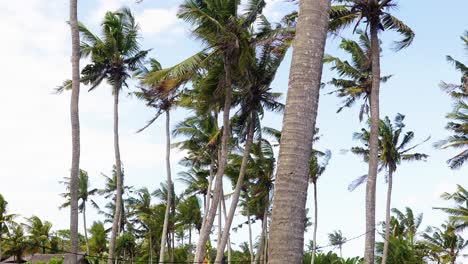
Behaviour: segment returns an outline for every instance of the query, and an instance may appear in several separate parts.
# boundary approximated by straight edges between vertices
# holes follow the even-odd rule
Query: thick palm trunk
[[[364,258],[365,260],[365,264],[374,264],[375,236],[375,219],[376,197],[376,183],[378,164],[378,134],[380,118],[379,117],[379,100],[380,78],[380,52],[378,32],[379,22],[377,21],[371,21],[371,50],[372,72],[372,87],[370,97],[371,125],[369,143],[369,163],[368,176],[366,190],[366,225],[365,248]]]
[[[87,230],[86,213],[86,205],[84,205],[82,213],[83,217],[84,237],[85,235],[86,252],[88,256],[90,254],[89,250],[88,235]]]
[[[70,24],[72,40],[72,55],[71,59],[72,63],[72,87],[70,107],[71,126],[72,134],[72,159],[70,181],[70,234],[71,252],[74,253],[78,253],[78,249],[79,245],[78,240],[78,184],[79,172],[80,150],[80,135],[79,112],[79,95],[80,83],[79,54],[80,44],[77,13],[77,4],[78,0],[70,0]],[[77,264],[77,256],[74,254],[71,260],[71,264]]]
[[[247,204],[247,214],[248,222],[249,240],[249,251],[251,262],[252,263],[254,263],[253,246],[252,236],[251,219],[250,211]]]
[[[206,249],[206,244],[213,225],[216,214],[218,203],[220,202],[220,198],[222,185],[222,180],[227,162],[228,150],[228,143],[230,136],[230,121],[229,119],[232,99],[231,82],[231,62],[227,56],[225,56],[224,66],[225,74],[225,96],[223,114],[223,130],[221,142],[221,154],[218,163],[218,167],[213,195],[213,200],[208,213],[206,220],[203,224],[198,241],[194,261],[194,263],[202,263]]]
[[[221,262],[222,258],[224,254],[224,250],[229,236],[231,227],[234,217],[237,206],[244,181],[245,176],[251,147],[253,142],[255,119],[256,118],[252,118],[248,128],[248,132],[243,154],[239,175],[234,192],[232,196],[231,206],[229,212],[228,217],[226,221],[225,226],[220,243],[217,249],[217,253],[215,262]],[[251,115],[254,116],[254,114]]]
[[[116,260],[115,255],[115,244],[121,222],[123,202],[122,198],[123,194],[123,182],[121,161],[120,157],[119,134],[119,123],[118,108],[119,100],[120,84],[118,80],[114,86],[114,149],[115,153],[116,175],[117,185],[116,192],[116,196],[115,211],[111,233],[111,237],[109,243],[109,256],[108,263],[111,264]]]
[[[390,219],[391,201],[392,191],[393,177],[392,173],[393,174],[392,170],[389,170],[388,181],[387,199],[386,204],[386,212],[385,233],[385,237],[384,246],[381,264],[386,264],[388,255],[389,244],[390,234],[390,227],[391,229],[390,223]]]
[[[166,161],[167,183],[167,206],[166,206],[164,222],[161,241],[161,245],[159,259],[160,264],[164,263],[164,257],[167,234],[168,229],[171,205],[172,205],[172,182],[171,178],[170,155],[170,117],[169,112],[170,111],[166,110]]]
[[[268,260],[270,264],[280,264],[289,263],[298,264],[303,262],[304,232],[306,214],[305,210],[309,177],[309,166],[311,154],[313,133],[316,121],[323,64],[322,63],[329,19],[330,0],[300,0],[299,14],[289,79],[289,85],[283,122],[283,126],[279,154],[277,174],[270,231],[269,250]]]
[[[317,243],[316,241],[317,239],[318,218],[318,207],[317,190],[316,181],[313,185],[314,191],[314,221],[313,240],[313,246],[311,256],[311,264],[314,264],[316,251]]]

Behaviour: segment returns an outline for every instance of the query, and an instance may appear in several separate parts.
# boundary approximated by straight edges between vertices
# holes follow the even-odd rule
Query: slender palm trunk
[[[166,161],[167,183],[167,206],[166,206],[164,222],[161,240],[161,245],[159,259],[160,264],[164,263],[164,258],[165,248],[167,236],[168,227],[169,223],[170,211],[172,203],[172,182],[171,178],[170,155],[170,119],[169,110],[166,110]]]
[[[268,236],[268,226],[267,224],[267,228],[266,232],[264,249],[263,256],[263,264],[267,264],[268,262],[268,249],[269,245],[268,240],[269,242],[268,238],[269,234]]]
[[[191,237],[192,227],[190,227],[189,230],[188,244],[191,245],[192,244],[191,241]]]
[[[149,235],[149,264],[152,264],[153,262],[153,253],[152,238],[152,233],[150,228]]]
[[[1,235],[2,237],[1,230],[1,223],[0,226],[0,263],[2,259],[2,249],[1,244],[2,246],[2,240]]]
[[[84,237],[85,235],[86,252],[88,256],[90,254],[89,250],[88,235],[87,230],[86,213],[86,204],[84,204],[82,213],[83,217]]]
[[[202,263],[206,249],[206,244],[213,225],[216,214],[218,203],[220,202],[220,198],[222,185],[222,180],[227,162],[228,150],[228,143],[230,136],[230,119],[229,121],[232,97],[231,85],[232,81],[231,76],[231,63],[230,56],[225,56],[224,66],[225,74],[225,96],[223,114],[223,132],[221,142],[221,156],[218,162],[218,168],[216,178],[212,204],[209,210],[206,220],[203,224],[198,241],[194,261],[194,263]]]
[[[265,208],[262,223],[262,227],[260,239],[260,243],[256,254],[254,263],[257,264],[259,264],[259,261],[261,261],[261,257],[264,251],[265,242],[266,236],[268,217],[269,202],[269,198],[267,194],[265,201]]]
[[[70,0],[70,24],[72,40],[72,55],[71,59],[72,63],[72,87],[70,107],[70,112],[72,136],[72,160],[70,176],[70,234],[71,252],[74,253],[78,253],[78,249],[79,245],[78,240],[78,183],[79,173],[80,151],[80,135],[79,112],[79,91],[80,87],[79,56],[80,43],[79,34],[77,12],[77,4],[78,0]],[[73,254],[71,260],[71,264],[77,264],[77,258],[76,254]]]
[[[282,135],[280,145],[276,183],[270,231],[269,250],[268,260],[270,264],[299,263],[303,262],[304,230],[306,215],[305,210],[309,177],[309,166],[311,154],[313,133],[316,121],[323,64],[322,63],[329,19],[330,0],[300,0],[299,14],[289,79],[289,85],[283,122]]]
[[[219,248],[220,246],[222,234],[222,203],[220,202],[218,206],[218,234],[217,247]],[[220,199],[223,199],[223,197],[220,197]]]
[[[249,207],[247,204],[247,216],[248,222],[249,240],[249,251],[251,262],[252,263],[254,263],[253,247],[252,234],[251,221],[251,217]]]
[[[228,263],[231,263],[231,248],[230,235],[229,235],[227,244],[228,250]],[[225,200],[224,198],[222,199],[222,203],[223,209],[225,222],[227,222],[227,213]],[[222,191],[221,197],[223,197],[224,197],[224,191]]]
[[[239,175],[234,192],[232,196],[231,206],[229,212],[228,217],[226,221],[225,226],[220,243],[217,249],[217,253],[215,262],[221,262],[222,258],[224,254],[224,250],[227,242],[237,206],[242,188],[244,184],[244,180],[247,168],[248,160],[250,154],[250,150],[253,143],[254,130],[255,122],[255,113],[252,113],[252,118],[249,124],[248,128],[248,132],[243,154]],[[253,254],[250,256],[253,257]]]
[[[340,254],[340,258],[342,258],[342,245],[340,245],[339,248]]]
[[[379,21],[370,21],[371,39],[371,50],[372,72],[372,86],[370,98],[371,123],[369,143],[369,166],[367,183],[366,188],[366,228],[364,262],[366,264],[374,264],[375,236],[375,216],[376,200],[376,183],[378,164],[378,134],[380,118],[379,117],[379,101],[380,79],[380,52],[378,32],[379,28]]]
[[[214,177],[214,175],[215,161],[213,157],[211,159],[209,177],[208,181],[207,194],[205,200],[206,200],[204,208],[204,214],[202,223],[204,223],[205,222],[207,218],[210,205],[211,197],[212,182]]]
[[[314,191],[314,222],[313,241],[313,246],[311,256],[311,264],[314,264],[316,251],[317,243],[316,241],[317,237],[318,218],[318,208],[317,189],[316,183],[315,181],[313,185]]]
[[[389,170],[388,181],[387,199],[386,204],[386,211],[385,232],[385,237],[384,246],[381,264],[386,264],[388,255],[389,244],[390,234],[390,228],[391,228],[390,224],[390,220],[391,200],[392,192],[393,176],[393,172],[391,169]]]
[[[123,194],[123,181],[121,161],[120,155],[119,136],[119,118],[118,114],[119,94],[121,86],[118,80],[114,86],[114,147],[115,153],[116,175],[117,184],[116,193],[115,213],[112,227],[111,232],[111,236],[109,244],[109,256],[108,263],[111,264],[116,260],[115,255],[115,244],[121,222],[123,202],[122,198]]]

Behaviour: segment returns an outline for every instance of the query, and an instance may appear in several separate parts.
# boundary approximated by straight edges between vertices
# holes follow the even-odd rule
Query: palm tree
[[[26,238],[23,226],[20,224],[11,221],[8,225],[8,238],[5,242],[6,250],[6,254],[11,255],[15,257],[16,263],[22,263],[22,257],[24,253],[28,248],[27,238]]]
[[[468,192],[465,188],[460,185],[457,185],[457,190],[451,194],[446,192],[441,195],[441,198],[448,201],[452,201],[457,205],[454,207],[434,207],[434,209],[441,210],[449,214],[449,219],[451,223],[457,230],[464,230],[468,225]]]
[[[11,214],[7,214],[7,207],[8,203],[0,193],[0,262],[2,259],[2,238],[4,234],[8,232],[8,228],[7,224],[11,222],[15,216],[16,215]]]
[[[80,135],[79,112],[80,73],[80,68],[79,64],[80,56],[80,40],[78,22],[77,0],[70,0],[70,20],[69,22],[71,30],[72,44],[72,55],[71,59],[72,65],[72,80],[70,109],[72,136],[72,161],[70,175],[70,186],[69,186],[71,197],[70,215],[71,245],[71,250],[74,254],[78,252],[78,180],[80,172],[79,173],[80,151]],[[73,255],[71,264],[76,264],[77,260],[76,255]]]
[[[94,34],[88,29],[84,25],[80,25],[80,31],[84,39],[81,46],[81,55],[84,57],[91,57],[91,62],[82,71],[82,82],[91,86],[89,90],[93,90],[105,80],[111,85],[114,98],[114,139],[115,163],[117,174],[117,184],[116,207],[109,247],[109,264],[111,264],[114,257],[115,243],[119,226],[119,219],[121,218],[123,188],[122,166],[121,164],[119,140],[119,121],[118,112],[119,96],[120,92],[124,86],[128,87],[127,81],[131,75],[142,67],[142,62],[149,50],[141,50],[138,41],[138,34],[139,28],[135,20],[133,15],[129,9],[124,8],[114,12],[107,12],[101,25],[103,37],[101,38]]]
[[[444,148],[449,148],[462,149],[462,151],[455,156],[449,159],[447,162],[450,168],[455,169],[460,168],[468,158],[468,101],[467,103],[468,95],[468,67],[460,61],[456,60],[450,56],[447,56],[447,61],[453,64],[455,67],[462,74],[460,84],[453,84],[442,82],[440,85],[456,102],[455,106],[452,112],[447,115],[447,118],[451,120],[446,127],[447,129],[452,131],[453,135],[444,140],[436,143],[436,147]],[[468,48],[468,30],[461,38],[466,48]]]
[[[331,152],[328,150],[324,152],[313,150],[313,154],[311,158],[310,167],[310,181],[313,185],[313,189],[314,191],[313,195],[314,199],[314,220],[313,241],[311,257],[311,264],[314,264],[314,261],[316,252],[317,244],[316,240],[317,240],[318,216],[318,210],[317,187],[317,182],[321,175],[324,173],[329,161],[331,157]],[[319,162],[319,157],[323,158],[321,162]],[[315,134],[317,134],[318,130],[317,128]],[[314,140],[318,140],[317,136]]]
[[[312,133],[315,129],[320,85],[321,85],[322,63],[328,25],[329,0],[301,0],[300,5],[290,72],[288,92],[283,122],[282,136],[281,140],[276,183],[273,206],[268,258],[270,264],[299,263],[303,260],[304,239],[303,234],[306,216],[305,206],[307,197],[307,188],[309,177],[309,168],[312,146]]]
[[[410,131],[404,133],[405,124],[403,123],[405,116],[401,114],[397,114],[393,123],[391,121],[388,117],[381,121],[380,124],[378,143],[379,143],[378,155],[380,166],[379,171],[385,169],[387,174],[386,180],[387,178],[388,185],[386,207],[386,225],[384,245],[382,260],[382,264],[385,264],[387,260],[390,235],[390,219],[391,201],[393,182],[393,175],[402,161],[415,161],[426,160],[428,155],[421,153],[408,153],[421,144],[410,146],[409,145],[414,138],[414,132]],[[368,162],[370,153],[369,149],[370,133],[367,129],[362,129],[360,133],[355,133],[354,137],[362,142],[366,147],[353,147],[351,151],[356,154],[362,156],[366,162]],[[354,186],[351,186],[351,190],[361,183],[367,177],[363,177],[354,182]],[[424,142],[430,139],[429,138],[423,141]]]
[[[86,204],[88,201],[89,197],[97,194],[98,190],[97,188],[89,190],[89,184],[90,186],[88,174],[85,170],[80,170],[80,173],[78,187],[78,199],[79,203],[78,208],[79,212],[83,214],[83,224],[87,254],[89,255],[89,250],[87,229],[86,218]],[[61,195],[68,200],[60,206],[60,209],[70,206],[71,202],[71,196],[70,191]],[[65,177],[62,183],[67,187],[67,191],[69,191],[70,182],[70,178]],[[91,199],[90,201],[94,208],[99,208],[97,204]]]
[[[174,243],[174,221],[175,216],[174,211],[170,212],[168,219],[165,214],[164,222],[165,224],[167,220],[166,230],[164,230],[164,224],[162,233],[166,232],[166,235],[164,239],[161,239],[159,261],[164,263],[164,259],[165,251],[162,251],[161,249],[166,247],[166,245],[162,245],[162,241],[163,242],[168,245],[168,249],[170,254],[170,262],[173,262],[174,247],[169,246]],[[167,212],[167,207],[175,209],[177,204],[178,204],[178,200],[176,196],[168,195],[169,192],[174,193],[174,185],[171,181],[171,186],[167,183],[161,183],[161,187],[153,192],[152,195],[162,201],[162,202],[165,207],[165,212]],[[169,201],[168,198],[172,198]]]
[[[93,223],[89,231],[90,231],[91,237],[89,241],[89,244],[90,250],[93,256],[97,256],[100,259],[107,250],[107,233],[105,229],[104,224],[101,222],[93,222]],[[99,262],[99,259],[95,260]]]
[[[347,240],[342,234],[341,230],[337,230],[339,231],[335,231],[332,233],[328,234],[328,237],[330,244],[331,245],[339,248],[340,254],[340,258],[342,258],[342,246]]]
[[[30,235],[30,239],[33,245],[33,251],[37,251],[37,249],[42,249],[42,254],[46,254],[46,248],[48,247],[48,243],[51,235],[52,223],[48,221],[42,221],[38,216],[33,216],[29,218],[26,218],[26,222],[25,226],[26,226]]]
[[[411,28],[390,13],[391,9],[397,6],[394,0],[337,0],[338,5],[334,6],[330,14],[330,31],[335,32],[355,22],[355,30],[362,22],[366,23],[366,31],[369,30],[370,40],[370,51],[372,75],[372,81],[370,97],[370,113],[371,119],[369,167],[366,191],[366,228],[365,251],[364,257],[366,264],[374,263],[375,237],[375,207],[376,185],[377,172],[379,164],[378,157],[378,134],[380,120],[379,113],[379,100],[381,76],[380,69],[380,48],[379,31],[388,30],[394,30],[403,35],[403,39],[395,42],[395,49],[400,50],[409,46],[412,42],[415,35]]]
[[[423,235],[424,240],[425,239],[424,243],[428,246],[431,256],[435,256],[437,258],[433,260],[439,263],[448,263],[455,264],[458,257],[462,256],[461,252],[468,246],[468,241],[464,240],[462,236],[456,234],[456,228],[449,223],[445,224],[441,224],[441,228],[433,227],[429,227]]]
[[[359,117],[360,122],[364,119],[364,115],[369,116],[369,102],[372,86],[372,75],[370,45],[370,40],[368,34],[360,30],[356,30],[360,37],[358,42],[347,39],[341,41],[340,48],[351,56],[351,61],[341,59],[330,55],[326,55],[323,62],[332,64],[331,69],[337,72],[339,78],[334,78],[328,83],[337,89],[331,92],[335,94],[340,98],[343,98],[342,105],[338,108],[337,113],[341,112],[345,108],[351,107],[359,100],[363,100],[360,108]],[[381,82],[383,83],[390,79],[391,75],[386,76],[381,76]]]

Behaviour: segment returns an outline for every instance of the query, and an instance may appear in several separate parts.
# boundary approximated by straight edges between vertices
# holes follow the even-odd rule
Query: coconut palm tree
[[[410,145],[414,138],[414,132],[410,131],[404,133],[405,124],[403,123],[405,116],[401,114],[397,114],[393,123],[391,121],[387,116],[380,124],[378,143],[379,143],[378,155],[380,166],[379,171],[384,170],[387,172],[386,178],[388,185],[386,207],[386,223],[390,223],[391,200],[393,184],[393,176],[401,162],[416,161],[426,160],[429,155],[422,153],[409,153],[422,143],[410,146]],[[364,161],[368,162],[370,153],[369,147],[370,143],[370,132],[363,128],[360,133],[355,133],[354,137],[362,142],[366,146],[362,147],[354,147],[350,150],[355,154],[362,156]],[[384,247],[382,259],[382,264],[386,263],[390,236],[390,225],[386,224]],[[361,183],[367,178],[365,176],[352,183],[351,190]],[[429,138],[424,141],[425,143]]]
[[[340,252],[340,259],[342,256],[342,246],[347,240],[342,234],[341,230],[337,230],[339,231],[335,231],[329,234],[328,233],[328,238],[331,246],[332,245],[338,247]]]
[[[468,158],[468,89],[468,66],[450,56],[447,56],[447,61],[453,64],[455,67],[462,75],[460,84],[454,84],[441,82],[440,87],[449,93],[449,94],[456,102],[455,106],[452,112],[447,115],[447,118],[451,120],[446,127],[448,130],[452,131],[453,135],[444,140],[437,142],[435,146],[443,149],[448,148],[462,149],[462,151],[455,156],[449,159],[447,162],[450,168],[455,169],[460,168]],[[466,48],[468,49],[468,30],[461,38]]]
[[[441,195],[441,198],[448,201],[453,201],[456,206],[452,207],[434,207],[434,209],[441,210],[449,214],[449,220],[451,221],[451,225],[458,230],[464,230],[468,225],[468,192],[465,188],[458,184],[455,192],[451,193],[446,192]]]
[[[468,246],[468,242],[461,236],[456,233],[456,228],[449,223],[441,224],[441,228],[435,227],[429,227],[423,235],[425,245],[430,249],[431,255],[437,258],[433,260],[439,263],[448,263],[455,264],[458,257],[462,256],[462,251]]]
[[[27,219],[25,225],[30,235],[29,238],[33,245],[33,251],[36,252],[39,248],[42,252],[42,254],[46,254],[46,249],[48,246],[49,240],[51,236],[52,223],[48,221],[42,221],[38,216],[33,216]]]
[[[101,222],[93,222],[89,231],[90,231],[91,236],[89,242],[90,251],[92,255],[98,257],[97,262],[104,255],[107,250],[107,233],[105,229],[104,224]]]
[[[4,234],[9,232],[8,231],[8,224],[12,221],[15,216],[14,214],[8,214],[7,211],[7,207],[8,203],[0,193],[0,262],[2,259],[2,239]]]
[[[317,182],[321,175],[324,173],[329,161],[331,157],[331,152],[328,150],[324,152],[313,150],[313,154],[311,158],[310,167],[310,181],[313,185],[314,209],[314,220],[313,241],[311,257],[311,264],[314,264],[314,261],[316,252],[317,244],[316,240],[317,240],[318,216],[318,209],[317,186]],[[319,130],[317,128],[315,135]],[[318,140],[317,136],[314,140]],[[320,162],[319,157],[321,160]]]
[[[24,230],[23,225],[19,224],[15,222],[9,222],[8,225],[8,230],[7,239],[5,242],[5,249],[6,249],[5,253],[9,255],[14,256],[16,263],[22,263],[23,261],[22,259],[23,255],[29,247],[27,242],[27,238]]]
[[[305,206],[307,197],[307,188],[309,177],[309,166],[311,154],[313,136],[310,132],[315,130],[315,124],[321,80],[323,55],[329,19],[330,0],[301,0],[299,7],[299,12],[290,72],[288,92],[284,116],[276,182],[270,232],[268,261],[272,264],[293,263],[300,263],[303,258],[304,239],[303,234],[306,216]]]
[[[90,184],[88,174],[86,171],[80,169],[79,183],[78,186],[79,190],[78,195],[78,200],[79,202],[78,207],[79,213],[82,213],[83,217],[83,224],[85,239],[87,253],[89,256],[89,250],[87,230],[86,211],[86,204],[90,196],[96,195],[98,193],[98,189],[95,188],[90,190],[89,187]],[[60,195],[68,200],[58,208],[65,208],[70,206],[71,202],[71,195],[69,191],[70,181],[70,177],[64,177],[64,181],[60,182],[66,186],[68,192]],[[99,208],[94,200],[91,199],[89,200],[94,208]]]
[[[372,86],[372,75],[370,45],[370,40],[367,33],[360,30],[356,30],[359,36],[359,41],[355,41],[348,39],[341,40],[340,48],[351,56],[351,61],[341,59],[330,55],[325,55],[324,62],[332,65],[330,69],[334,71],[338,74],[338,78],[334,78],[328,83],[337,89],[331,92],[332,93],[343,99],[341,105],[336,112],[340,113],[344,108],[352,107],[359,99],[363,101],[360,107],[359,118],[361,122],[364,118],[364,116],[369,116],[369,102]],[[381,76],[381,82],[383,83],[387,81],[391,78],[391,74],[387,76]]]
[[[114,99],[114,139],[115,163],[117,175],[116,206],[109,247],[109,264],[111,264],[114,257],[115,243],[123,206],[123,182],[119,140],[119,117],[118,113],[119,95],[123,87],[128,87],[128,80],[132,74],[142,68],[143,61],[149,50],[141,50],[138,40],[138,34],[139,28],[135,20],[133,15],[129,9],[123,8],[115,12],[107,12],[102,23],[102,37],[97,36],[80,23],[79,28],[84,40],[81,45],[81,53],[82,57],[90,57],[91,63],[85,66],[82,71],[82,82],[91,86],[89,91],[93,90],[105,80],[112,86],[112,91]]]
[[[78,22],[78,4],[78,0],[70,0],[70,18],[69,23],[71,31],[71,38],[72,54],[71,58],[72,68],[72,77],[70,110],[72,137],[72,161],[70,175],[71,204],[70,209],[70,214],[71,246],[71,251],[77,254],[78,250],[78,180],[80,172],[79,173],[80,151],[80,135],[79,112],[80,71],[80,67],[79,63],[80,57],[80,40]],[[77,259],[74,254],[71,264],[77,264]]]
[[[354,23],[354,30],[362,23],[366,23],[366,31],[369,30],[370,40],[370,51],[372,75],[372,80],[370,98],[369,102],[370,106],[371,126],[369,165],[368,177],[366,191],[366,228],[365,251],[364,257],[366,264],[374,263],[375,237],[375,201],[377,172],[379,163],[378,158],[378,134],[380,120],[379,113],[379,100],[381,76],[380,67],[380,46],[379,31],[388,30],[392,30],[396,31],[404,37],[400,40],[395,42],[395,49],[400,50],[409,46],[412,42],[415,35],[411,28],[390,13],[397,5],[395,0],[336,0],[337,5],[333,7],[330,16],[330,31],[335,32]]]

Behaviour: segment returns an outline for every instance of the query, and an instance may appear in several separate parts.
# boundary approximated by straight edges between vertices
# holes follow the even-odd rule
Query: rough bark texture
[[[250,150],[253,142],[255,120],[254,119],[249,123],[248,133],[244,149],[239,175],[233,195],[229,212],[222,235],[221,239],[217,248],[217,253],[216,257],[215,262],[221,262],[222,258],[224,255],[224,251],[227,241],[229,237],[231,227],[241,192],[247,168],[248,159],[250,154]]]
[[[120,83],[116,82],[114,86],[114,148],[115,155],[116,175],[117,183],[114,219],[111,231],[111,236],[109,244],[109,255],[108,264],[112,264],[116,260],[115,255],[115,244],[118,233],[119,228],[122,214],[123,204],[122,196],[123,194],[123,182],[121,160],[120,156],[119,135],[119,122],[118,107],[119,101]]]
[[[274,198],[270,234],[268,263],[273,264],[282,264],[286,263],[299,264],[303,262],[304,232],[306,213],[305,209],[309,176],[309,165],[311,153],[313,132],[315,128],[322,71],[322,63],[327,32],[328,28],[330,0],[301,0],[299,8],[299,14],[289,79],[289,83],[279,154],[277,176]]]
[[[379,101],[380,79],[380,51],[378,34],[379,26],[378,21],[371,21],[371,50],[372,72],[372,85],[370,99],[371,123],[369,145],[369,163],[368,176],[366,188],[366,225],[365,248],[364,258],[365,260],[365,264],[373,264],[375,260],[374,254],[375,246],[375,219],[376,197],[376,182],[378,166],[378,148],[379,112]]]
[[[232,99],[231,82],[231,64],[226,55],[224,64],[225,76],[225,99],[223,113],[223,131],[221,143],[221,155],[218,163],[218,167],[215,184],[212,203],[209,210],[206,220],[203,224],[198,241],[194,261],[194,263],[202,263],[206,249],[206,245],[216,214],[218,203],[219,204],[222,185],[222,179],[227,162],[228,150],[228,143],[230,136],[230,121],[229,119]]]
[[[166,111],[166,161],[167,183],[167,203],[165,213],[164,223],[163,228],[161,240],[161,245],[159,257],[159,262],[160,264],[164,263],[164,257],[166,241],[169,222],[170,212],[171,207],[172,203],[172,181],[171,177],[170,156],[170,143],[171,145],[170,136],[170,116],[169,111]]]
[[[313,246],[311,256],[311,264],[314,264],[316,251],[317,243],[316,241],[317,237],[318,218],[318,207],[317,190],[316,181],[313,185],[314,191],[314,221],[313,240]]]
[[[390,236],[390,227],[391,229],[390,223],[390,219],[391,201],[392,191],[393,177],[393,173],[390,169],[388,179],[387,202],[386,200],[386,212],[385,231],[385,235],[384,246],[381,264],[386,264],[388,255],[389,242]]]
[[[72,55],[71,59],[72,67],[72,87],[70,107],[72,138],[72,159],[70,181],[70,235],[71,249],[72,253],[78,253],[78,249],[79,245],[78,240],[78,183],[79,173],[80,151],[80,135],[79,112],[79,96],[80,82],[79,61],[80,57],[79,54],[80,44],[77,13],[77,4],[78,0],[70,0],[70,23],[72,42]],[[73,255],[71,259],[71,264],[77,264],[77,255]]]

